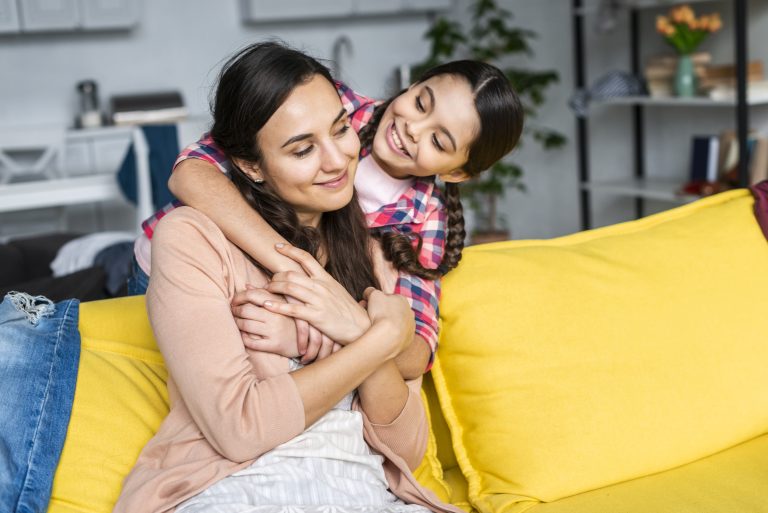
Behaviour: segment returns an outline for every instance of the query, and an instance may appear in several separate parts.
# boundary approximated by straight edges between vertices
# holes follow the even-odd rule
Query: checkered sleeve
[[[342,82],[337,82],[335,84],[343,106],[349,115],[350,124],[357,134],[370,121],[376,106],[380,103],[368,97],[360,95]]]
[[[229,174],[231,164],[227,158],[223,153],[216,145],[209,133],[205,133],[199,140],[187,146],[181,151],[174,164],[173,169],[181,162],[189,158],[195,158],[203,160],[212,164],[223,173]],[[152,239],[156,225],[160,220],[171,211],[181,205],[181,202],[174,200],[163,207],[142,223],[142,229],[149,239]]]
[[[231,164],[226,156],[215,143],[209,133],[205,133],[202,138],[186,147],[181,151],[174,164],[174,169],[183,161],[190,158],[200,159],[210,163],[217,167],[222,173],[229,174]]]
[[[401,295],[407,299],[415,316],[416,334],[420,336],[429,344],[431,352],[430,359],[426,371],[431,368],[438,343],[438,328],[440,289],[440,280],[428,280],[409,274],[401,272],[394,292]],[[429,201],[434,201],[434,205],[424,223],[420,225],[419,235],[421,236],[422,244],[419,256],[420,264],[430,268],[437,268],[442,261],[445,248],[445,213],[439,198],[434,197]]]

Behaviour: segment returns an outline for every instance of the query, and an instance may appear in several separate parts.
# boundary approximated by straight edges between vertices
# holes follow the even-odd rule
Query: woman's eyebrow
[[[294,143],[311,137],[313,135],[309,133],[305,133],[303,134],[299,134],[292,137],[287,140],[281,147],[282,148]],[[347,111],[342,107],[339,113],[333,121],[332,125],[336,124],[343,116],[347,114]]]
[[[454,138],[449,131],[445,128],[441,126],[441,131],[444,133],[451,143],[453,147],[454,152],[458,149]],[[425,85],[425,89],[430,97],[430,104],[433,111],[435,106],[435,96],[433,91],[431,87]]]

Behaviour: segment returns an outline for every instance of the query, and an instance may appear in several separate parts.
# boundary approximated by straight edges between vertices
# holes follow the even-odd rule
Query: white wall
[[[567,107],[567,101],[573,89],[573,57],[571,41],[570,2],[565,0],[501,0],[500,4],[514,14],[514,25],[537,32],[538,37],[531,42],[533,57],[516,61],[515,65],[541,70],[557,70],[561,80],[546,90],[546,103],[539,108],[536,119],[526,121],[560,131],[569,141],[562,149],[543,151],[539,145],[530,140],[513,152],[511,158],[523,167],[526,193],[510,190],[501,201],[500,209],[503,213],[514,238],[548,238],[574,232],[579,230],[576,159],[575,146],[575,124],[573,116]],[[457,14],[467,17],[466,10],[459,6]]]
[[[240,21],[238,0],[204,1],[144,0],[139,26],[131,32],[0,36],[0,127],[46,123],[70,124],[76,108],[75,83],[88,77],[98,81],[103,105],[111,94],[166,89],[181,90],[193,114],[206,113],[209,92],[222,59],[244,44],[275,35],[319,57],[329,58],[334,39],[344,33],[352,40],[355,54],[344,60],[344,78],[362,92],[376,97],[389,93],[393,70],[401,64],[419,61],[429,51],[423,38],[428,22],[426,15],[347,21],[245,25]],[[538,69],[557,69],[561,80],[547,91],[548,102],[539,110],[538,123],[560,130],[569,139],[565,148],[543,152],[532,142],[512,155],[524,168],[528,193],[510,192],[501,204],[515,238],[546,238],[580,230],[574,117],[566,104],[574,86],[570,0],[500,0],[514,15],[516,24],[539,33],[532,45],[534,58],[521,62]],[[732,110],[674,108],[648,111],[648,173],[652,175],[686,176],[690,135],[696,131],[715,132],[734,125]],[[598,178],[623,177],[632,173],[630,109],[613,107],[595,109],[589,121],[593,177]],[[626,14],[618,19],[618,30],[608,34],[595,34],[592,17],[588,18],[586,28],[589,52],[588,83],[592,83],[609,69],[629,69]],[[733,62],[731,1],[714,1],[695,5],[702,12],[717,10],[723,14],[725,29],[705,44],[718,63]],[[750,53],[768,64],[768,1],[750,0]],[[633,217],[633,200],[596,193],[593,208],[595,224],[604,225]],[[643,56],[667,51],[653,29],[654,17],[663,9],[643,13]],[[752,108],[753,127],[768,129],[768,107]],[[467,21],[466,0],[458,0],[452,16]],[[671,204],[651,204],[650,209],[670,208]],[[596,6],[599,0],[587,0],[588,5]]]
[[[207,98],[217,70],[223,59],[242,46],[268,37],[278,37],[321,58],[330,58],[333,42],[339,35],[348,35],[354,46],[353,56],[344,58],[345,77],[362,92],[377,96],[385,92],[384,85],[398,65],[419,60],[428,52],[422,37],[428,25],[426,14],[351,21],[326,21],[254,25],[246,25],[240,19],[238,0],[143,0],[138,26],[131,31],[119,32],[1,35],[0,40],[0,58],[4,79],[0,81],[0,125],[13,125],[21,123],[70,123],[77,106],[75,84],[86,77],[98,81],[102,104],[113,94],[166,89],[181,89],[192,114],[207,113]]]
[[[359,92],[376,97],[388,95],[393,87],[394,70],[401,65],[417,62],[426,56],[428,48],[423,36],[429,24],[427,14],[359,19],[355,20],[309,21],[298,23],[245,24],[241,21],[239,0],[142,0],[138,26],[130,31],[0,35],[0,134],[5,129],[14,130],[21,125],[50,125],[71,126],[78,107],[76,83],[84,79],[94,79],[98,83],[102,109],[107,109],[110,95],[174,89],[180,89],[192,116],[207,115],[209,94],[221,63],[241,46],[268,38],[278,38],[319,58],[330,59],[334,40],[345,34],[353,44],[353,55],[342,54],[342,77]],[[72,228],[82,230],[133,229],[132,212],[124,207],[104,205],[102,210],[89,206],[68,209]],[[19,225],[22,232],[28,229],[20,221],[46,217],[44,212],[24,212],[0,216],[0,235],[18,232],[9,225]],[[60,216],[59,211],[48,214]]]

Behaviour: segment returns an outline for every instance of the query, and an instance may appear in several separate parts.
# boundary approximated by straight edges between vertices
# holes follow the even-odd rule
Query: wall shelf
[[[630,96],[630,97],[613,98],[593,101],[595,105],[632,105],[668,107],[727,107],[732,108],[737,105],[736,100],[715,100],[704,97],[687,98],[667,97]],[[747,105],[751,106],[768,105],[768,98],[763,99],[755,99],[747,101]]]
[[[640,178],[636,179],[622,179],[586,182],[581,184],[581,189],[593,192],[611,193],[618,196],[637,197],[649,200],[655,200],[681,204],[697,200],[700,196],[679,193],[684,184],[680,181],[652,178]]]
[[[747,86],[747,19],[747,0],[730,0],[734,16],[734,54],[736,73],[736,86],[733,99],[715,100],[706,97],[684,98],[655,98],[648,96],[638,96],[606,99],[593,102],[595,107],[625,106],[632,108],[632,124],[630,132],[633,138],[633,169],[628,170],[631,175],[624,179],[605,181],[591,179],[589,147],[589,122],[587,118],[577,118],[577,163],[579,172],[581,221],[582,229],[592,228],[591,196],[595,193],[627,196],[635,199],[635,213],[638,218],[644,215],[645,200],[656,200],[684,203],[698,197],[678,194],[687,173],[677,181],[651,179],[646,176],[645,112],[647,108],[661,107],[700,108],[730,108],[734,111],[737,140],[740,148],[746,148],[749,130],[749,106],[768,105],[768,99],[756,94],[750,98]],[[572,0],[572,13],[575,63],[574,70],[576,89],[587,88],[585,18],[592,11],[584,6],[586,0]],[[629,9],[630,71],[637,76],[641,74],[640,51],[640,10],[666,7],[687,2],[668,0],[631,0],[625,5]],[[747,186],[749,179],[748,159],[740,159],[738,167],[739,186]],[[709,2],[713,0],[699,0],[695,3]]]

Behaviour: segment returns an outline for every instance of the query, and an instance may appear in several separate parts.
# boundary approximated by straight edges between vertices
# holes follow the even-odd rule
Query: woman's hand
[[[341,346],[333,341],[303,319],[294,318],[296,326],[297,336],[297,345],[299,353],[302,356],[301,363],[306,364],[316,360],[323,359],[340,348]],[[303,304],[291,296],[284,296],[285,302],[293,304]]]
[[[370,320],[365,309],[352,298],[343,286],[336,282],[309,253],[289,245],[277,244],[276,249],[283,254],[293,259],[301,265],[307,275],[294,272],[276,273],[269,284],[265,287],[269,292],[293,297],[304,304],[291,304],[267,300],[263,306],[273,312],[304,320],[341,345],[347,345],[361,336],[370,326]]]
[[[366,308],[372,325],[383,324],[387,326],[387,332],[392,334],[388,339],[393,343],[392,348],[396,357],[411,345],[415,328],[415,323],[413,315],[407,300],[402,296],[395,294],[387,294],[369,286],[364,293]]]

